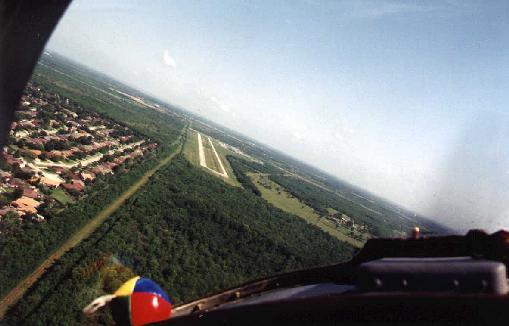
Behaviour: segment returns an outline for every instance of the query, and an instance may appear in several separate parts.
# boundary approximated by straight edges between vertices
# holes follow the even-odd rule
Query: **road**
[[[213,143],[210,137],[208,137],[208,140],[211,146],[217,160],[219,164],[222,171],[223,172],[219,173],[222,176],[226,178],[228,178],[228,175],[217,152]]]
[[[203,167],[207,168],[204,151],[201,134],[197,132],[198,143],[199,157],[200,165]]]
[[[148,171],[139,179],[111,203],[101,211],[83,227],[72,235],[66,242],[57,249],[36,268],[33,272],[20,282],[7,294],[0,300],[0,320],[2,320],[9,307],[16,303],[37,280],[44,274],[45,270],[49,268],[60,258],[67,252],[77,245],[82,241],[87,238],[104,222],[129,198],[133,195],[144,185],[149,181],[150,177],[156,173],[160,169],[171,161],[180,151],[183,145],[181,141],[183,135],[174,143],[180,143],[179,147],[171,154],[158,163],[158,165]]]
[[[58,175],[57,174],[46,171],[35,165],[26,161],[22,158],[21,159],[25,164],[27,166],[33,170],[39,172],[45,177],[49,179],[60,183],[64,183],[66,181],[63,179]]]
[[[34,160],[34,164],[38,167],[54,167],[71,168],[80,165],[84,167],[92,163],[99,161],[103,157],[103,153],[98,153],[91,156],[85,157],[84,159],[78,160],[73,163],[57,162],[53,162],[48,160],[46,161],[42,161],[38,158]],[[123,151],[128,148],[132,148],[142,144],[146,141],[142,140],[137,142],[120,146],[118,148],[108,151],[108,154],[111,155],[117,152]]]

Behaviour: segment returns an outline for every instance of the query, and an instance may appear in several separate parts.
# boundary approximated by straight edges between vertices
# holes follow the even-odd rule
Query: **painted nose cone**
[[[124,283],[115,293],[117,297],[112,307],[113,316],[117,324],[143,325],[169,319],[172,311],[172,303],[169,297],[161,287],[151,280],[146,278],[136,277]]]

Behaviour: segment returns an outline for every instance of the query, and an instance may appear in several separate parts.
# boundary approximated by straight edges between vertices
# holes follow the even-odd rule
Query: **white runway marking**
[[[228,178],[228,175],[217,152],[212,142],[210,137],[208,137],[209,142],[212,148],[218,162],[221,168],[222,173],[220,173],[223,177]]]
[[[220,158],[210,137],[207,136],[210,144],[217,160],[222,171],[223,172],[219,172],[212,169],[208,167],[206,163],[204,149],[201,135],[198,131],[197,134],[198,144],[199,158],[200,166],[201,166],[220,176],[225,178],[229,178],[229,177]]]
[[[207,168],[206,162],[205,161],[205,157],[203,145],[202,141],[201,134],[197,132],[198,141],[199,157],[200,165],[203,167]]]

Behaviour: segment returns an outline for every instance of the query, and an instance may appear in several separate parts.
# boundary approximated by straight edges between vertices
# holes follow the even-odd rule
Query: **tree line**
[[[353,255],[353,248],[303,221],[299,218],[279,210],[248,190],[232,187],[193,166],[181,156],[153,176],[149,182],[123,205],[116,213],[89,238],[63,257],[8,314],[7,324],[77,324],[91,322],[81,315],[81,310],[91,299],[112,290],[105,285],[104,274],[101,270],[90,272],[90,266],[95,266],[104,256],[111,256],[123,266],[139,275],[151,278],[161,285],[177,304],[225,288],[230,287],[249,280],[282,272],[347,260]],[[109,314],[101,314],[94,322],[107,322],[111,320]],[[128,278],[131,273],[123,273],[117,279]]]

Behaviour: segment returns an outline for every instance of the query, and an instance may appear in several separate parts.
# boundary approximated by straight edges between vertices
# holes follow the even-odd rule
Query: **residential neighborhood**
[[[118,173],[127,172],[130,164],[143,159],[144,155],[158,147],[156,143],[140,135],[135,131],[94,111],[88,110],[60,95],[45,90],[39,86],[29,83],[24,93],[9,136],[8,144],[0,152],[0,220],[7,217],[33,221],[44,221],[49,210],[60,209],[86,195],[86,189],[98,178],[104,178]]]

